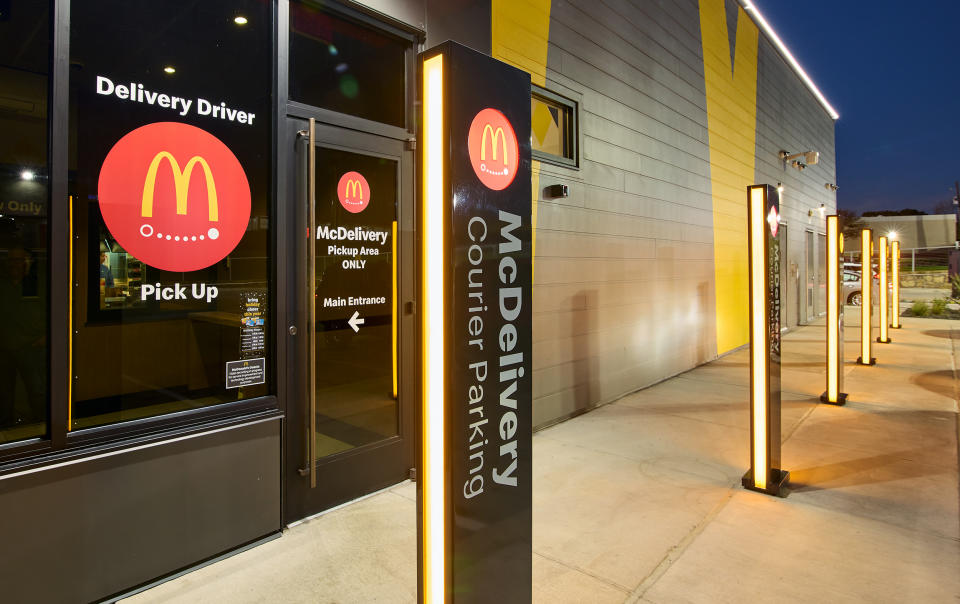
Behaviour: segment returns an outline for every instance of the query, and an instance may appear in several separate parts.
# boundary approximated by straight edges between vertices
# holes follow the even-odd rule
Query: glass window
[[[71,0],[70,115],[70,191],[73,232],[73,380],[69,427],[74,430],[236,401],[268,394],[269,264],[271,117],[271,4],[257,0],[239,0],[229,4],[196,1]]]
[[[48,127],[48,80],[50,57],[50,12],[48,3],[36,2],[0,2],[0,317],[5,318],[0,334],[0,444],[46,435],[48,419],[47,390],[48,378],[48,228],[47,209],[49,200]]]
[[[534,86],[531,101],[531,139],[534,158],[556,164],[574,167],[578,165],[576,146],[576,136],[577,122],[576,103],[544,89]]]
[[[340,18],[320,9],[317,2],[293,0],[290,4],[289,93],[290,100],[401,127],[405,125],[406,90],[405,56],[409,43]]]
[[[818,313],[822,313],[826,312],[826,251],[827,247],[826,242],[826,235],[817,233],[818,253],[818,271],[817,275],[818,293]]]
[[[396,269],[392,250],[398,194],[398,166],[395,160],[321,147],[316,154],[317,193],[315,202],[317,225],[315,245],[317,290],[315,294],[317,329],[312,345],[316,346],[317,456],[322,457],[373,443],[398,434],[399,424],[397,401],[392,391],[393,351],[396,345],[391,327],[396,302],[390,293],[392,277]],[[328,233],[337,229],[358,230],[377,236],[359,246],[335,238]],[[351,311],[362,319],[362,328],[350,323]]]

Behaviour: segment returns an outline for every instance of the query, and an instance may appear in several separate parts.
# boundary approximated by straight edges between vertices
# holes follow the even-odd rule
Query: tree
[[[859,236],[860,232],[864,227],[859,215],[855,211],[846,209],[838,208],[837,213],[840,217],[843,228],[844,237],[849,240],[856,240]]]
[[[952,200],[942,200],[935,205],[933,209],[933,214],[941,215],[942,214],[955,214],[955,209]]]
[[[863,217],[894,216],[911,216],[926,215],[926,212],[912,208],[907,208],[899,210],[891,210],[869,211],[863,212]]]

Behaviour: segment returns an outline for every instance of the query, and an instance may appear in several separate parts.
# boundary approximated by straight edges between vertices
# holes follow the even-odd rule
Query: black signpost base
[[[774,468],[770,470],[770,478],[766,488],[759,488],[754,483],[752,470],[748,470],[742,478],[742,486],[746,489],[783,498],[787,497],[789,493],[788,485],[789,477],[789,472]]]
[[[847,399],[848,393],[838,393],[837,401],[830,401],[827,395],[827,392],[825,392],[820,395],[819,399],[822,403],[834,405],[839,406],[845,405]]]
[[[888,338],[887,340],[882,340],[879,336],[876,340],[877,343],[892,343],[892,339]]]
[[[857,364],[864,365],[875,365],[876,363],[876,358],[871,358],[868,362],[864,362],[862,357],[858,357],[857,362]]]

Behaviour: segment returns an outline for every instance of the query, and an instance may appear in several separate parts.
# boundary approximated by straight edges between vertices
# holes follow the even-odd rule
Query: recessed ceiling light
[[[168,74],[172,74],[176,72],[176,69],[172,66],[167,66],[163,68],[163,71]]]
[[[245,25],[248,23],[248,19],[245,16],[239,15],[234,18],[234,22],[238,25]]]

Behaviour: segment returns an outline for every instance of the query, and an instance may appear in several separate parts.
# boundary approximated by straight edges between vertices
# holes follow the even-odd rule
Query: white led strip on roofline
[[[765,34],[772,39],[783,56],[801,78],[810,90],[816,97],[827,111],[831,118],[835,120],[839,119],[839,115],[829,103],[821,92],[796,60],[783,42],[758,10],[751,0],[739,0],[745,10],[752,12],[756,21],[762,28]]]

